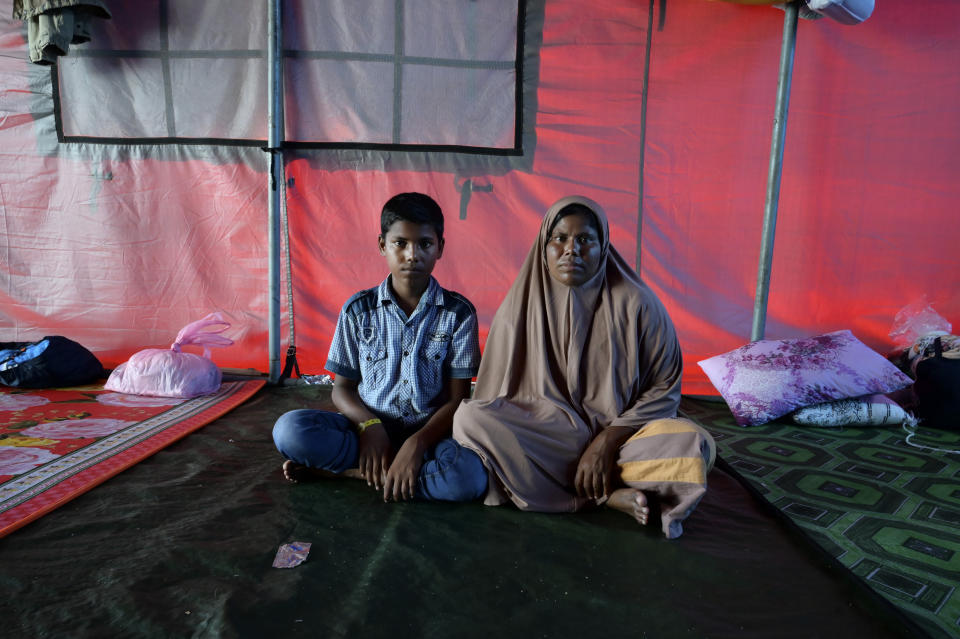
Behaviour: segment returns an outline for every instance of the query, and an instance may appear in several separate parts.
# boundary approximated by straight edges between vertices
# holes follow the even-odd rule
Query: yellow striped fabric
[[[679,419],[659,419],[651,422],[639,430],[626,441],[630,442],[645,437],[658,435],[697,432],[697,427],[687,420]]]
[[[621,477],[623,481],[654,482],[681,482],[701,484],[706,484],[706,471],[703,456],[696,457],[678,457],[626,462],[621,465]]]

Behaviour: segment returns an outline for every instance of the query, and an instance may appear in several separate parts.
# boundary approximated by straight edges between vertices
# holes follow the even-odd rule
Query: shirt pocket
[[[365,385],[374,386],[382,385],[385,381],[387,365],[387,354],[386,350],[379,341],[373,341],[372,343],[360,342],[358,350],[361,380]]]
[[[442,384],[444,364],[450,343],[449,340],[428,339],[420,351],[418,364],[420,379],[425,386],[439,392]]]

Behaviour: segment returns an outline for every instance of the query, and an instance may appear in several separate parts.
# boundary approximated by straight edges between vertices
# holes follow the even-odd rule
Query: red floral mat
[[[0,538],[38,518],[237,407],[258,391],[266,382],[256,381],[224,382],[217,393],[189,400],[129,395],[107,391],[100,385],[62,389],[22,389],[0,388]]]

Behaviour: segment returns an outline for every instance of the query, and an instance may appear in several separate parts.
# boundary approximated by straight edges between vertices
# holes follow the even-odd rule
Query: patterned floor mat
[[[265,384],[262,380],[223,383],[216,393],[192,399],[145,397],[105,391],[101,385],[63,389],[0,389],[0,538],[47,513],[240,405]]]
[[[934,637],[957,637],[960,627],[960,454],[930,450],[960,450],[960,433],[920,428],[911,443],[930,448],[923,449],[908,444],[902,428],[810,428],[779,422],[746,428],[737,425],[725,404],[684,398],[680,411],[709,430],[717,440],[718,454],[776,508],[786,515],[832,556],[909,616]]]

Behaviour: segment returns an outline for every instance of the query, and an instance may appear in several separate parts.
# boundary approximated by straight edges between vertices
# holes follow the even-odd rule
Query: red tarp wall
[[[479,309],[482,335],[531,244],[546,206],[565,194],[582,193],[603,204],[611,217],[613,243],[630,262],[636,252],[637,212],[642,203],[642,274],[662,298],[677,326],[685,355],[685,393],[713,393],[695,361],[740,346],[749,339],[784,12],[777,9],[688,0],[650,3],[645,0],[547,1],[536,89],[536,144],[530,167],[478,177],[492,192],[474,191],[465,220],[458,220],[460,175],[427,161],[424,170],[383,170],[363,152],[333,160],[322,150],[288,154],[290,228],[298,354],[303,372],[320,373],[339,307],[352,292],[377,284],[388,271],[375,249],[380,206],[396,191],[421,190],[435,196],[447,214],[447,249],[435,272],[441,284],[467,295]],[[53,115],[43,71],[28,66],[22,23],[10,20],[10,0],[0,1],[0,338],[8,342],[62,333],[90,347],[111,368],[140,348],[168,345],[183,325],[217,309],[230,316],[237,345],[214,355],[219,365],[267,369],[267,160],[257,149],[224,147],[102,147],[86,143],[52,152]],[[847,328],[881,353],[891,345],[887,335],[896,310],[925,294],[956,327],[960,321],[959,231],[955,219],[960,183],[951,173],[960,143],[960,4],[951,0],[879,1],[871,19],[853,28],[825,19],[799,23],[767,326],[769,338],[800,336]],[[640,194],[641,120],[648,11],[654,5],[642,202]]]

